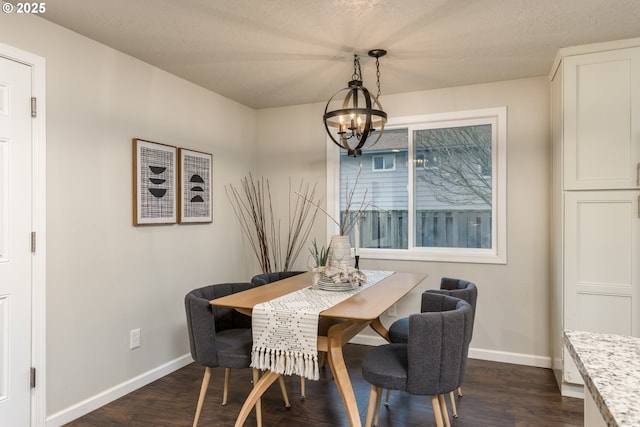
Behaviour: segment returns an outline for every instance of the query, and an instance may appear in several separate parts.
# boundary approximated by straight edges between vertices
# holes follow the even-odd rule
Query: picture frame
[[[179,160],[178,165],[180,187],[178,202],[178,210],[179,214],[178,221],[179,224],[195,223],[211,223],[213,220],[213,205],[212,201],[213,195],[212,189],[213,185],[213,163],[212,154],[181,148],[178,153]]]
[[[177,187],[176,183],[177,171],[177,147],[145,140],[134,138],[132,142],[133,160],[133,225],[175,224],[177,216]]]

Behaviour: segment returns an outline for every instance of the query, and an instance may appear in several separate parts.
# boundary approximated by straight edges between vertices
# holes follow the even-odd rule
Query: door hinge
[[[37,99],[36,97],[32,97],[31,100],[31,116],[35,118],[36,116],[37,118]]]
[[[31,388],[35,388],[36,386],[36,369],[35,367],[31,367],[30,372],[30,384]]]
[[[36,232],[34,231],[32,232],[31,233],[31,252],[34,253],[36,252]]]

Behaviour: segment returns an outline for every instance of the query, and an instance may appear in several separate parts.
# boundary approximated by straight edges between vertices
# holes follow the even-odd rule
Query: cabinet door
[[[640,241],[639,231],[638,204],[639,191],[577,191],[565,193],[564,324],[564,329],[638,336],[638,297]],[[576,383],[580,381],[580,376],[565,351],[565,381]]]
[[[639,188],[638,166],[640,160],[640,61],[640,47],[566,57],[563,64],[564,78],[563,101],[564,117],[564,189],[632,189]]]

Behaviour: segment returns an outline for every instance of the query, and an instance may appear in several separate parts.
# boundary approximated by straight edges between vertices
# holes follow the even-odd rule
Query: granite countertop
[[[640,338],[635,337],[575,331],[565,331],[564,341],[584,380],[586,388],[591,395],[608,426],[640,426]]]

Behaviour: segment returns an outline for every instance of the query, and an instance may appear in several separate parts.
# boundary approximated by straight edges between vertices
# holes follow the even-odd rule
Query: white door
[[[31,361],[31,306],[32,284],[31,274],[32,186],[31,152],[32,148],[31,121],[31,67],[5,58],[0,57],[0,425],[21,427],[30,425],[31,407],[30,373]]]

